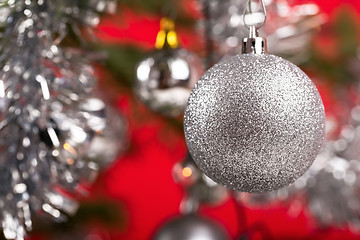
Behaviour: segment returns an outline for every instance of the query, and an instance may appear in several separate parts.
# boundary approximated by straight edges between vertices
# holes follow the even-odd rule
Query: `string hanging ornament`
[[[194,54],[180,47],[178,36],[175,30],[175,26],[174,22],[171,18],[165,17],[160,20],[160,29],[157,35],[155,46],[155,50],[142,60],[139,63],[136,68],[136,76],[134,84],[134,91],[138,98],[150,109],[161,114],[171,117],[176,117],[182,114],[184,110],[191,90],[204,71],[200,59]]]
[[[185,112],[184,121],[184,131],[188,148],[195,162],[206,175],[216,182],[234,190],[248,192],[263,192],[275,190],[291,184],[309,168],[318,154],[324,138],[325,120],[324,107],[320,96],[314,84],[302,70],[285,59],[267,53],[266,39],[258,36],[258,30],[266,21],[266,10],[263,2],[257,3],[250,1],[248,7],[244,14],[244,21],[249,30],[249,37],[243,40],[242,54],[225,59],[212,67],[201,77],[191,92]],[[254,15],[258,16],[260,12],[263,16],[260,22],[254,20]]]
[[[174,165],[172,173],[173,175],[174,181],[184,188],[185,192],[185,196],[182,204],[185,208],[187,206],[186,202],[190,199],[197,202],[197,204],[205,204],[213,206],[222,204],[229,196],[228,190],[224,187],[216,183],[204,174],[198,167],[195,163],[190,154],[187,154],[186,158]]]
[[[223,226],[209,218],[200,215],[198,211],[201,204],[217,205],[224,201],[227,197],[226,188],[222,187],[206,177],[198,168],[192,160],[190,155],[188,155],[185,160],[176,164],[173,169],[173,175],[175,182],[184,187],[185,193],[179,208],[180,215],[170,219],[155,232],[153,240],[189,240],[193,239],[214,240],[229,240],[230,238]]]
[[[259,33],[267,36],[269,47],[269,52],[276,55],[283,56],[295,63],[301,63],[307,60],[309,56],[310,40],[319,27],[327,21],[327,16],[321,12],[319,7],[313,3],[298,2],[290,5],[288,0],[266,0],[265,4],[267,8],[267,15],[270,20],[263,28],[259,29]],[[208,33],[210,40],[216,42],[217,51],[213,53],[216,60],[226,56],[237,54],[241,48],[241,41],[248,33],[243,21],[242,17],[247,5],[248,0],[197,0],[201,5],[208,7],[208,20],[200,21],[199,28],[203,28]],[[259,18],[262,18],[260,13]]]

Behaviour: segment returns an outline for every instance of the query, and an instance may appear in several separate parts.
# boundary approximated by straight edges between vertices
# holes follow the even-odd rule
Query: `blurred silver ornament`
[[[185,158],[186,159],[175,164],[172,171],[175,182],[179,184],[184,187],[187,187],[192,185],[199,181],[201,178],[202,173],[200,169],[197,167],[192,158],[191,155],[187,154],[189,155]]]
[[[181,185],[185,188],[186,195],[180,207],[183,210],[182,213],[188,213],[196,211],[197,206],[202,203],[214,205],[220,204],[229,196],[227,189],[220,185],[219,185],[205,175],[198,167],[195,163],[190,154],[189,153],[185,160],[174,165],[173,172],[174,181]],[[195,204],[195,209],[191,206],[188,204]],[[188,206],[190,207],[188,211]]]
[[[191,215],[180,216],[171,220],[162,227],[160,229],[155,235],[154,240],[215,240],[227,240],[231,238],[228,235],[220,225],[209,219],[195,215],[196,214],[189,214]]]
[[[285,57],[293,62],[301,62],[307,59],[308,51],[304,51],[308,48],[310,40],[314,33],[327,19],[325,15],[321,13],[319,7],[313,3],[307,3],[290,6],[287,0],[265,0],[269,22],[260,30],[262,35],[267,36],[269,42],[270,54],[279,55]],[[247,36],[247,28],[244,26],[243,15],[248,4],[248,0],[200,0],[200,5],[209,4],[209,17],[210,30],[209,34],[219,47],[218,58],[239,53],[242,39]],[[252,14],[251,18],[253,22],[261,22],[263,17],[259,14]],[[252,5],[255,13],[260,7],[258,1],[252,1]]]
[[[203,72],[203,67],[199,58],[195,55],[184,49],[178,47],[178,41],[172,20],[165,18],[161,20],[161,29],[158,35],[156,43],[157,50],[151,53],[136,66],[136,76],[134,86],[134,91],[141,101],[152,110],[168,116],[175,117],[181,115],[184,110],[191,90]]]
[[[104,107],[106,119],[103,123],[104,127],[96,130],[96,134],[93,139],[86,153],[85,158],[92,161],[97,163],[101,167],[106,167],[114,161],[114,159],[126,149],[126,136],[127,124],[125,120],[119,111],[109,106]],[[98,122],[101,119],[97,119]]]
[[[198,82],[191,93],[185,113],[184,122],[185,137],[189,151],[196,163],[204,173],[216,182],[234,190],[249,192],[262,192],[275,190],[289,185],[306,172],[317,156],[324,138],[325,116],[323,103],[315,86],[305,73],[295,65],[277,56],[266,54],[266,44],[265,39],[258,37],[255,26],[250,26],[250,38],[244,39],[244,54],[235,56],[224,60],[208,70]]]

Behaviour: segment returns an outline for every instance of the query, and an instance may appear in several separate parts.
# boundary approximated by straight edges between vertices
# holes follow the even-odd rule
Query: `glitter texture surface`
[[[190,95],[188,105],[185,112],[184,125],[185,136],[189,150],[197,164],[204,173],[216,182],[234,190],[248,192],[263,192],[275,190],[291,184],[309,168],[318,154],[324,138],[325,124],[325,118],[324,107],[320,96],[315,86],[305,73],[295,65],[279,57],[267,54],[259,55],[249,54],[235,56],[224,60],[207,71],[195,86]]]

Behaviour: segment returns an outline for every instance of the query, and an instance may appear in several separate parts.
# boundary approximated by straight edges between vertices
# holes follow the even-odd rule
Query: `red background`
[[[159,227],[169,219],[179,213],[179,205],[183,195],[183,190],[173,180],[171,173],[173,165],[184,158],[186,149],[182,129],[173,126],[168,120],[149,111],[140,103],[135,100],[129,90],[120,88],[117,91],[117,105],[129,123],[129,148],[121,158],[117,160],[115,164],[101,175],[94,188],[94,196],[102,195],[116,200],[124,213],[126,222],[121,228],[110,231],[110,239],[142,240],[149,239]],[[290,209],[284,206],[278,205],[268,209],[252,209],[241,206],[232,199],[228,200],[220,206],[201,206],[200,214],[208,216],[222,224],[234,238],[244,231],[253,232],[256,228],[260,233],[252,236],[251,239],[360,239],[348,230],[331,228],[320,229],[309,215],[306,209],[294,207]],[[160,16],[154,16],[124,8],[120,15],[105,17],[98,28],[97,34],[105,43],[120,44],[131,44],[137,47],[151,50],[153,46],[159,23]],[[339,9],[345,7],[351,7],[358,15],[360,11],[360,0],[318,0],[313,2],[317,3],[323,12],[329,15],[330,22]],[[202,41],[194,39],[195,30],[179,28],[178,32],[184,47],[194,49]],[[196,14],[196,10],[193,6],[194,2],[187,0],[185,3],[190,14]],[[329,105],[329,100],[324,91],[322,91],[325,103]],[[107,72],[101,71],[102,76],[109,77]],[[297,1],[300,3],[309,1]]]

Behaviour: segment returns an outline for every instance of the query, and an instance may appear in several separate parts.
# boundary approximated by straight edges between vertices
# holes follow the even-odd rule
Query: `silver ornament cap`
[[[263,54],[267,53],[267,42],[266,38],[260,37],[259,37],[256,29],[255,26],[251,26],[249,29],[249,36],[248,38],[244,38],[242,42],[242,53],[245,54]]]
[[[190,95],[184,118],[184,127],[185,137],[189,151],[197,165],[209,177],[216,182],[237,191],[250,192],[265,192],[275,190],[286,186],[292,183],[306,172],[316,158],[324,139],[325,125],[325,116],[324,107],[320,96],[314,84],[302,70],[288,61],[277,56],[266,54],[266,40],[253,35],[250,30],[250,37],[244,40],[244,54],[225,59],[211,68],[202,76],[193,89]]]

